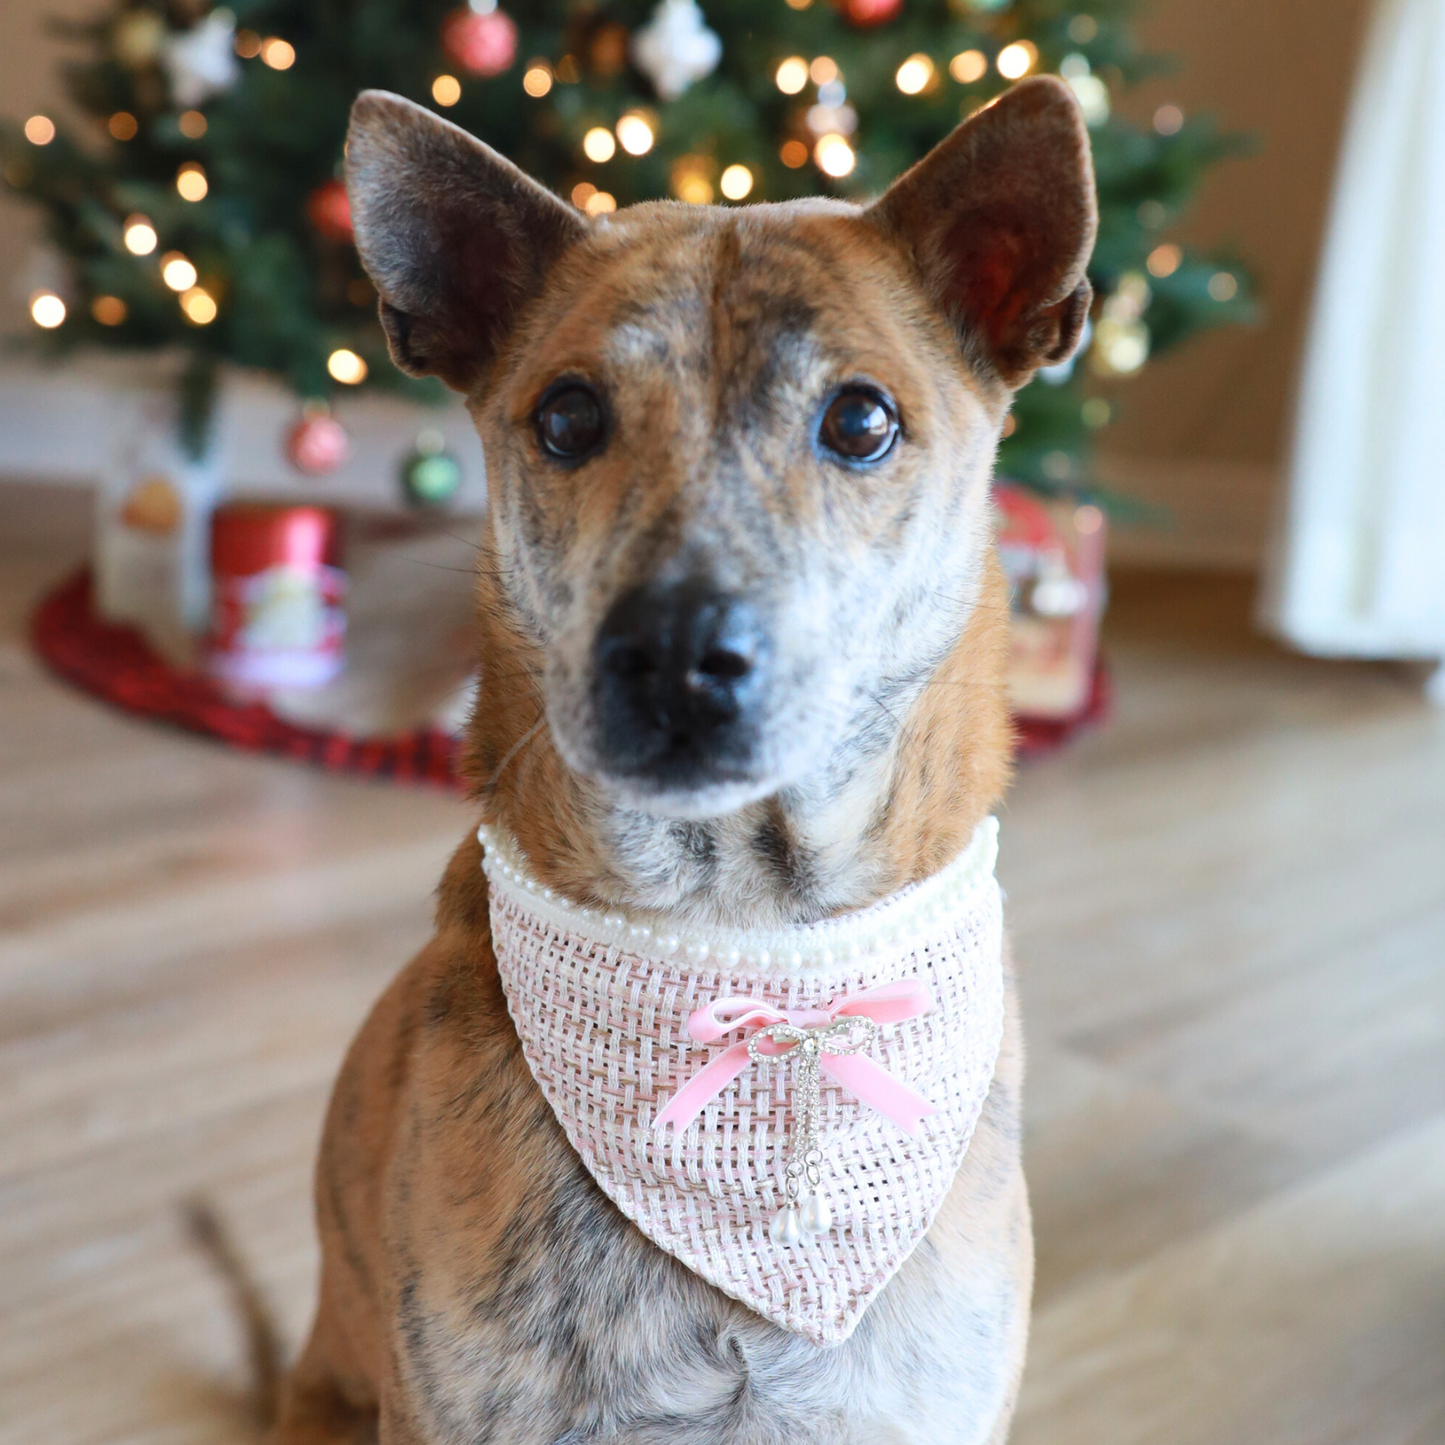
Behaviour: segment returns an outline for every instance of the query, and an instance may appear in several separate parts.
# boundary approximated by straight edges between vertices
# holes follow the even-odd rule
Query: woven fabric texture
[[[847,919],[774,933],[750,950],[746,934],[692,935],[571,906],[537,887],[509,841],[484,830],[494,946],[509,1006],[529,1065],[573,1147],[605,1193],[648,1237],[712,1284],[782,1327],[824,1346],[841,1342],[929,1228],[958,1171],[992,1079],[1002,1035],[1001,902],[993,871],[996,825],[990,818],[961,858],[939,875]],[[822,1187],[834,1211],[831,1232],[789,1248],[773,1243],[768,1226],[784,1199],[784,1168],[792,1119],[789,1060],[760,1060],[721,1092],[686,1130],[654,1130],[653,1121],[678,1087],[744,1032],[736,1031],[714,1046],[700,1046],[687,1035],[688,1014],[720,998],[745,994],[783,1010],[822,1008],[851,993],[905,979],[920,979],[932,990],[933,1006],[923,1017],[883,1026],[869,1056],[937,1109],[911,1137],[825,1076],[821,1096]]]

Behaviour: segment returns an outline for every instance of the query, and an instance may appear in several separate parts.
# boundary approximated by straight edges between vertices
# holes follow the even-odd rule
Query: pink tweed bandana
[[[993,876],[998,824],[990,817],[948,868],[857,914],[771,932],[687,929],[656,917],[632,918],[576,907],[535,882],[510,837],[482,826],[495,957],[526,1060],[568,1138],[603,1191],[651,1240],[710,1282],[766,1318],[823,1346],[841,1342],[928,1230],[959,1169],[993,1076],[1004,1026],[1000,894]]]

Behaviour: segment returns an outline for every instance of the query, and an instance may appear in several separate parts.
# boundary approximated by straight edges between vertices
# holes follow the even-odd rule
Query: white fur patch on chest
[[[998,824],[990,817],[947,869],[858,913],[816,924],[761,931],[671,929],[664,918],[635,919],[577,907],[536,883],[509,836],[484,824],[479,833],[489,885],[493,944],[509,1008],[528,1064],[571,1143],[604,1193],[658,1246],[763,1317],[822,1346],[841,1342],[928,1230],[957,1174],[993,1077],[1003,1032],[1002,905],[993,872]]]

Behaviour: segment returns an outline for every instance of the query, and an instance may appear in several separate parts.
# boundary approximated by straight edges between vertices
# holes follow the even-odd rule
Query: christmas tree
[[[409,384],[387,364],[372,291],[354,252],[340,167],[349,107],[359,89],[383,87],[435,107],[593,215],[648,197],[725,205],[817,194],[874,195],[971,112],[1027,73],[1055,71],[1073,87],[1093,134],[1102,224],[1091,274],[1098,297],[1086,356],[1042,376],[1019,395],[1001,453],[1000,472],[1043,488],[1088,485],[1092,435],[1111,415],[1092,378],[1126,375],[1197,329],[1241,318],[1250,308],[1248,277],[1230,258],[1191,254],[1164,237],[1209,166],[1239,145],[1206,120],[1164,105],[1146,130],[1121,121],[1111,107],[1120,88],[1159,71],[1162,61],[1137,49],[1123,0],[681,0],[516,0],[512,11],[483,0],[245,0],[213,9],[203,0],[126,0],[71,35],[85,53],[66,73],[71,95],[93,123],[86,134],[65,135],[44,115],[2,129],[6,184],[42,207],[69,281],[32,298],[31,316],[50,347],[180,348],[186,355],[183,418],[191,445],[203,443],[218,368],[223,361],[279,373],[302,399],[321,400],[348,386]]]

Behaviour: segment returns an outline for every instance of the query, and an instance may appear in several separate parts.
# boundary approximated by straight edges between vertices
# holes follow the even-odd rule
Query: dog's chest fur
[[[480,1034],[476,1012],[452,1012],[460,999],[501,998],[491,971],[456,987],[433,975],[417,1042],[425,1041],[426,1075],[408,1081],[401,1145],[390,1172],[394,1203],[386,1228],[396,1287],[394,1349],[418,1439],[536,1445],[597,1439],[695,1445],[866,1445],[895,1440],[984,1445],[1016,1381],[1029,1285],[1027,1209],[1018,1158],[1017,1033],[1012,1010],[997,1077],[963,1169],[936,1225],[844,1344],[826,1350],[779,1330],[691,1274],[628,1223],[586,1174],[532,1080],[504,1014]],[[498,1186],[507,1160],[528,1181],[522,1193]]]

